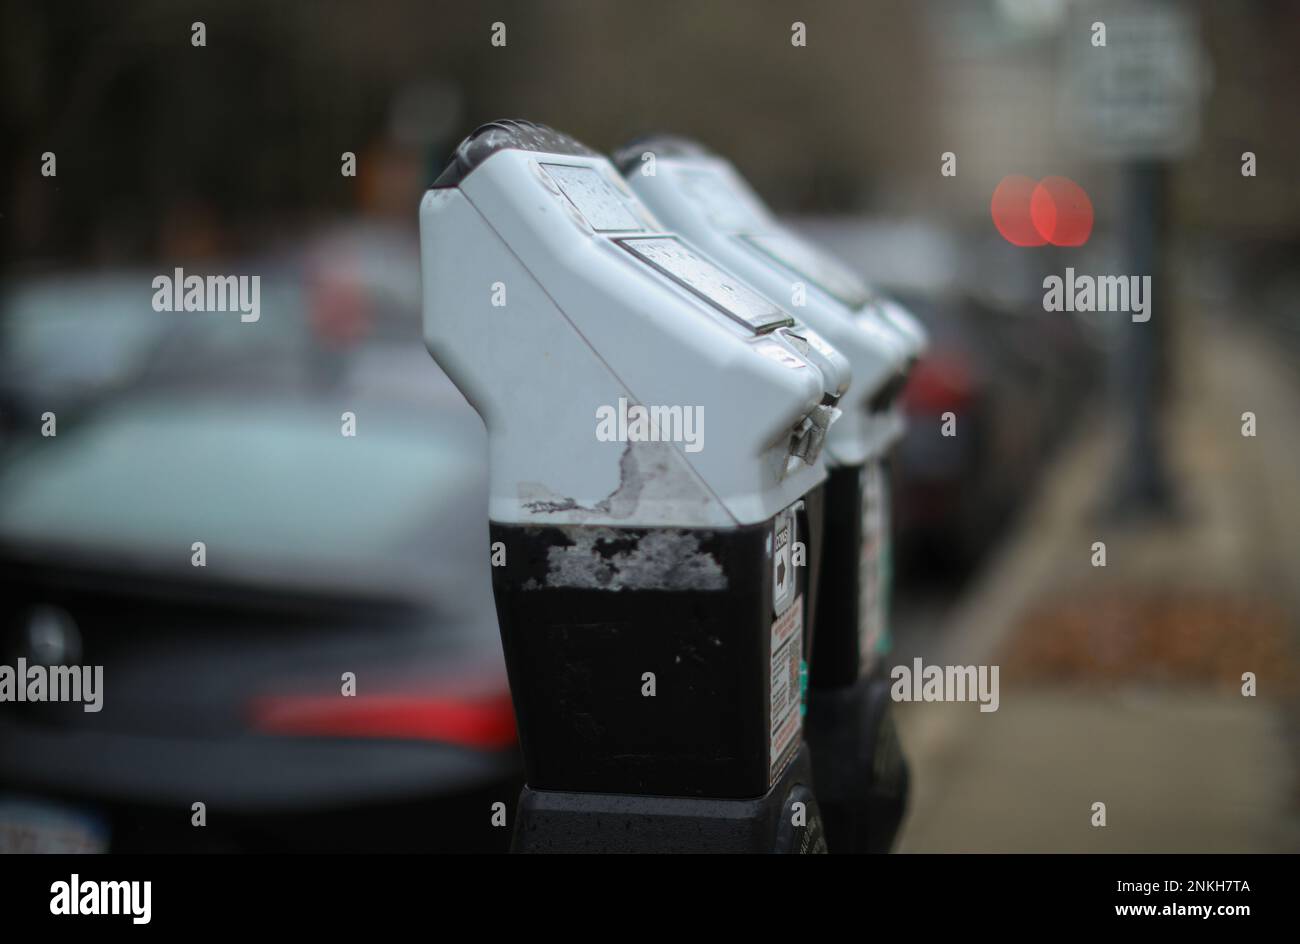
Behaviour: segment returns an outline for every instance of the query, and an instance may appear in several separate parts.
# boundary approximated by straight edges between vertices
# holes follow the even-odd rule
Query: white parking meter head
[[[461,143],[448,167],[422,199],[420,213],[425,341],[432,355],[482,416],[489,436],[489,518],[503,524],[722,527],[766,521],[824,480],[820,447],[849,377],[846,361],[818,336],[802,330],[792,316],[663,226],[631,192],[609,161],[565,135],[521,120],[484,124]]]
[[[906,308],[894,299],[882,294],[874,294],[874,303],[878,312],[895,331],[903,338],[908,358],[909,364],[923,354],[929,343],[928,334],[921,322]]]
[[[877,452],[902,431],[899,416],[880,415],[879,400],[893,395],[925,341],[917,321],[893,302],[886,303],[843,266],[779,222],[729,162],[693,142],[676,137],[659,136],[635,140],[614,157],[632,189],[665,224],[700,246],[705,252],[808,323],[849,359],[855,380],[847,399],[854,404],[831,432],[827,447],[833,462],[855,465]]]

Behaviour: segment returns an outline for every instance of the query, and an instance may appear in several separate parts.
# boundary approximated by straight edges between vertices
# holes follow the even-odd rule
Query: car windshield
[[[156,312],[151,305],[150,275],[119,276],[59,297],[39,286],[10,299],[1,318],[5,341],[0,363],[23,363],[22,384],[8,383],[27,417],[56,414],[55,435],[39,435],[30,421],[24,435],[11,436],[0,455],[0,549],[8,558],[35,559],[47,566],[128,567],[166,575],[192,575],[200,544],[208,574],[270,585],[404,594],[453,593],[468,542],[486,541],[485,445],[480,421],[423,350],[414,291],[395,293],[351,271],[304,266],[262,269],[259,320],[242,322],[239,312]]]

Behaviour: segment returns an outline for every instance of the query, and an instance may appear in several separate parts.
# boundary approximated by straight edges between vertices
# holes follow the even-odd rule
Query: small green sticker
[[[802,717],[806,716],[807,710],[808,667],[806,660],[801,659],[799,676],[800,684],[800,692],[801,704],[800,709]]]

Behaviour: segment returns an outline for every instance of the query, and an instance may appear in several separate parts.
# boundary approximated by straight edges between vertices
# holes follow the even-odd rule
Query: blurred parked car
[[[931,296],[907,292],[895,294],[930,330],[931,348],[918,362],[902,395],[909,426],[897,456],[896,511],[900,554],[966,570],[977,562],[1030,492],[1046,458],[1072,425],[1093,386],[1095,356],[1072,320],[1061,314],[1007,309],[966,294]],[[945,435],[945,414],[953,417],[952,435]]]
[[[1035,482],[1043,461],[1071,426],[1090,392],[1097,388],[1098,341],[1071,314],[1043,312],[1035,300],[1041,297],[1041,259],[1013,251],[995,234],[966,234],[940,224],[840,216],[802,218],[791,223],[916,314],[930,332],[930,348],[915,366],[902,398],[909,426],[895,459],[894,507],[900,578],[923,577],[937,568],[968,572],[994,543]],[[943,436],[945,413],[955,416],[955,436]]]
[[[60,422],[56,438],[30,434],[8,441],[0,458],[0,661],[103,665],[103,708],[95,714],[76,704],[6,704],[0,715],[0,842],[29,847],[131,850],[505,850],[509,831],[491,826],[492,803],[514,804],[522,776],[487,567],[485,440],[481,422],[422,349],[417,308],[378,289],[344,239],[330,250],[329,278],[309,262],[264,267],[261,320],[244,325],[236,313],[154,313],[141,292],[150,363],[127,385],[101,386],[94,407]],[[92,323],[98,300],[91,293],[59,310],[68,323]],[[84,338],[74,332],[49,357],[76,360]],[[205,804],[206,826],[192,826],[195,803]],[[419,288],[414,254],[403,277]],[[204,545],[205,566],[195,566],[195,541]]]

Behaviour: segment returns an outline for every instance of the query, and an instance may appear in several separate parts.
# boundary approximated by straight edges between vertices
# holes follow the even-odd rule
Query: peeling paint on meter
[[[783,266],[827,293],[851,309],[860,309],[871,301],[871,292],[861,280],[835,260],[798,238],[787,234],[764,234],[760,235],[745,235],[741,238]]]
[[[616,241],[642,261],[695,294],[725,314],[758,334],[795,323],[788,314],[726,272],[693,251],[674,237],[644,237],[620,239]]]
[[[624,201],[599,172],[593,167],[543,163],[541,166],[568,200],[596,232],[633,231],[643,231],[644,227]]]

